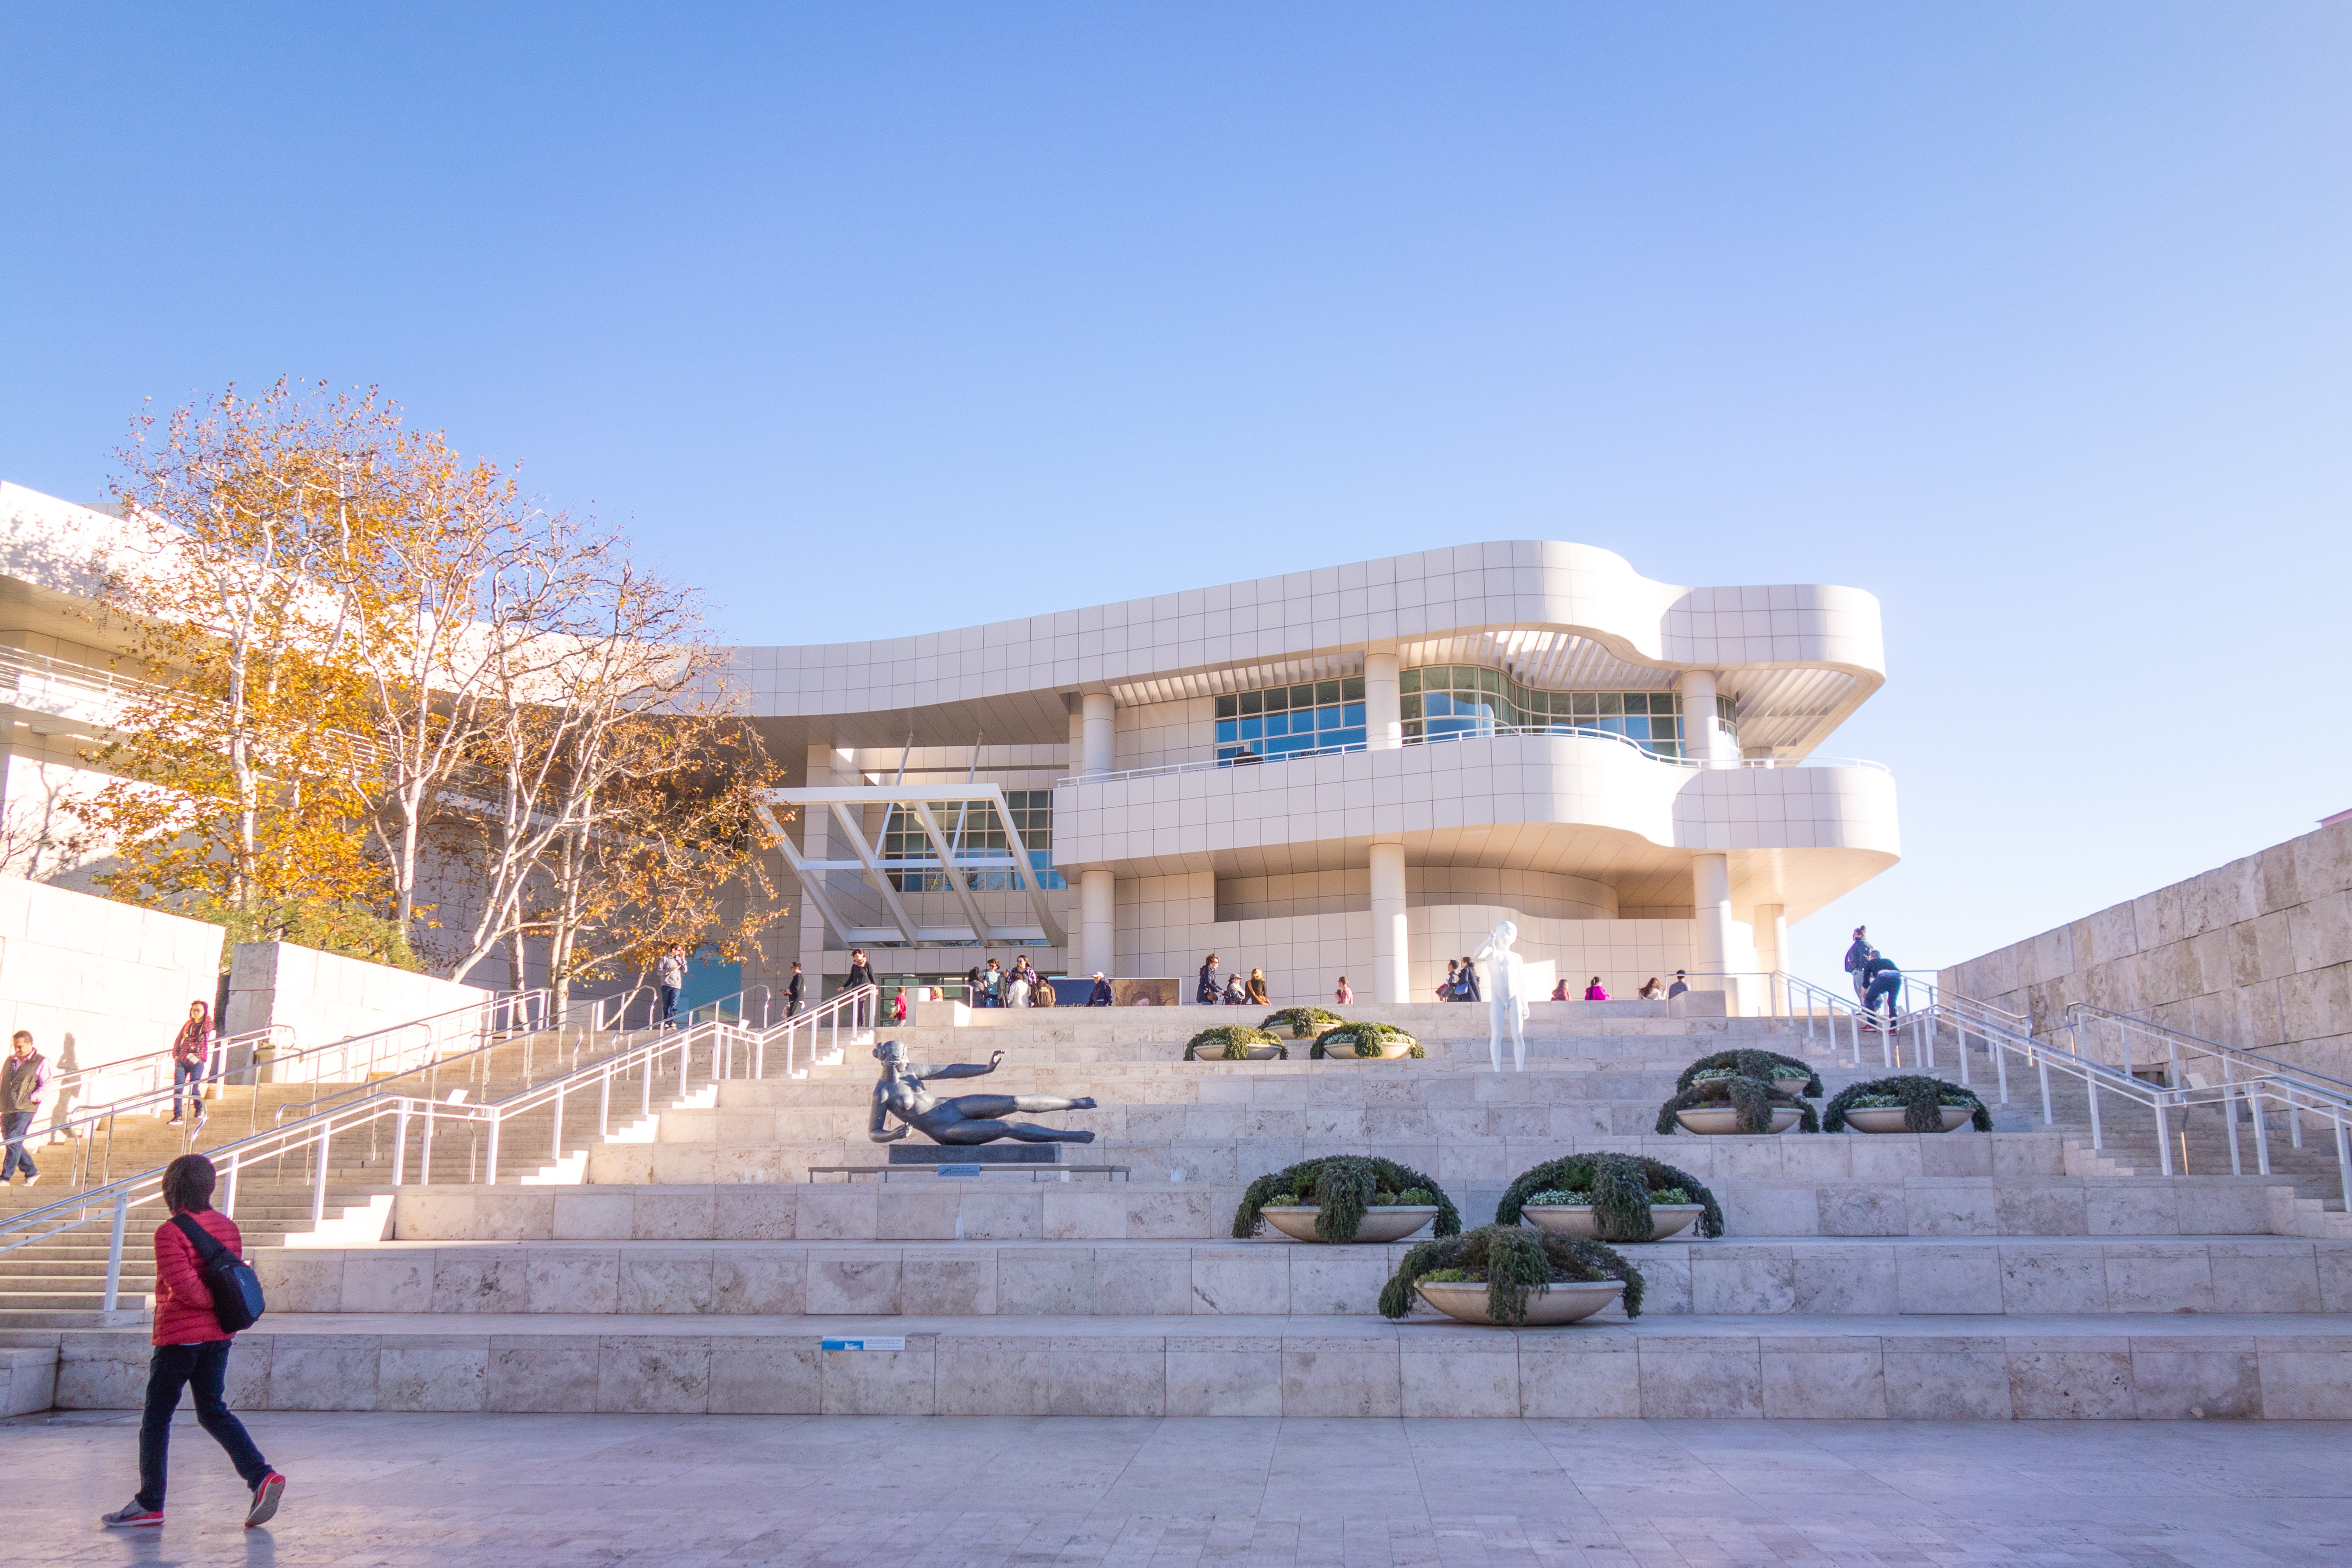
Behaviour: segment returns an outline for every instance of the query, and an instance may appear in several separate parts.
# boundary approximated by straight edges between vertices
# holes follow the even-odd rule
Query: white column
[[[1075,710],[1068,715],[1067,771],[1069,775],[1076,776],[1085,773],[1084,732],[1083,710]]]
[[[1373,969],[1370,990],[1374,1002],[1397,1005],[1409,1000],[1405,861],[1402,842],[1375,842],[1370,848],[1370,898],[1373,932]]]
[[[1108,693],[1087,693],[1083,698],[1083,735],[1084,772],[1090,775],[1114,772],[1116,752],[1115,704]]]
[[[1727,970],[1732,923],[1727,854],[1715,853],[1696,855],[1693,863],[1693,886],[1697,952],[1694,969],[1698,974],[1722,975]],[[1728,992],[1729,982],[1718,982]]]
[[[1402,745],[1402,732],[1401,712],[1401,659],[1395,654],[1367,653],[1365,660],[1366,721],[1369,748],[1374,750],[1397,749]]]
[[[1788,969],[1785,907],[1779,904],[1756,905],[1753,916],[1753,927],[1759,967],[1769,973]],[[1769,980],[1765,988],[1768,1011],[1777,1017],[1786,1009],[1786,994],[1780,982]]]
[[[1717,767],[1738,759],[1730,738],[1722,729],[1717,710],[1717,671],[1685,670],[1680,678],[1679,688],[1681,698],[1685,760]]]
[[[1080,872],[1080,970],[1086,978],[1099,971],[1107,976],[1116,975],[1114,930],[1115,882],[1113,873],[1108,868],[1089,868]]]

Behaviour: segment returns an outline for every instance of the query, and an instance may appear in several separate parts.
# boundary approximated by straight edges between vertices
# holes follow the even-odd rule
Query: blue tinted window
[[[1244,718],[1239,721],[1241,737],[1244,742],[1259,739],[1264,733],[1265,721],[1261,718]]]
[[[1216,728],[1216,738],[1219,742],[1231,742],[1238,739],[1238,720],[1228,719],[1218,721]]]

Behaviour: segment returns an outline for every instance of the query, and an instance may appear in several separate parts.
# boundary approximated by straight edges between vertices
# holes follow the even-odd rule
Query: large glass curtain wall
[[[1010,854],[1010,838],[993,806],[985,803],[932,802],[929,809],[950,845],[960,854]],[[1006,804],[1041,886],[1053,889],[1066,887],[1066,879],[1052,868],[1052,794],[1050,790],[1006,791]],[[882,834],[881,860],[935,858],[935,851],[919,821],[909,812],[892,808]],[[887,871],[892,887],[903,892],[944,892],[951,890],[947,874],[940,871]],[[964,872],[965,886],[973,890],[1014,890],[1020,886],[1010,869]]]
[[[1367,740],[1363,678],[1358,677],[1255,690],[1215,698],[1218,759],[1226,763],[1363,747]]]
[[[1492,733],[1500,729],[1530,729],[1562,732],[1583,730],[1622,735],[1662,759],[1679,760],[1683,753],[1681,696],[1673,691],[1556,692],[1523,687],[1496,669],[1477,667],[1428,667],[1402,672],[1402,719],[1406,739]],[[1732,702],[1718,697],[1717,711],[1724,729],[1736,734]]]

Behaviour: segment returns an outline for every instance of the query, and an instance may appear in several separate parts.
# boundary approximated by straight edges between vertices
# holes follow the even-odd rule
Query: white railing
[[[551,1163],[560,1163],[565,1111],[578,1096],[593,1089],[598,1100],[598,1137],[608,1135],[614,1089],[635,1079],[641,1115],[651,1115],[655,1083],[670,1078],[666,1059],[675,1052],[679,1096],[692,1092],[694,1056],[703,1053],[707,1080],[763,1076],[770,1046],[782,1046],[781,1059],[787,1076],[804,1077],[808,1067],[793,1068],[799,1047],[814,1053],[820,1035],[829,1031],[831,1048],[841,1049],[845,1026],[856,1043],[858,1011],[876,1005],[877,988],[866,986],[839,994],[804,1016],[757,1032],[716,1020],[668,1032],[494,1101],[476,1105],[365,1087],[362,1098],[206,1152],[219,1175],[220,1210],[233,1218],[243,1175],[268,1163],[282,1173],[285,1163],[299,1157],[310,1191],[312,1225],[323,1221],[335,1140],[365,1131],[375,1155],[385,1122],[391,1123],[391,1185],[406,1184],[411,1123],[421,1131],[416,1168],[419,1185],[430,1184],[436,1125],[449,1122],[487,1131],[486,1157],[477,1163],[476,1141],[468,1139],[467,1180],[495,1181],[501,1158],[501,1135],[517,1117],[551,1110]],[[115,1311],[129,1213],[160,1205],[163,1171],[157,1169],[97,1187],[5,1220],[0,1255],[106,1221],[110,1226],[109,1263],[101,1310]]]
[[[1563,738],[1609,742],[1633,750],[1643,760],[1659,766],[1689,773],[1739,769],[1769,770],[1805,767],[1856,767],[1891,773],[1886,765],[1871,760],[1810,756],[1800,758],[1727,758],[1711,761],[1662,757],[1643,742],[1611,731],[1579,726],[1497,726],[1465,731],[1403,737],[1399,745],[1408,748],[1483,740],[1519,738]],[[1097,784],[1265,765],[1376,750],[1368,741],[1276,754],[1197,760],[1141,769],[1077,774],[1055,779],[1055,787]]]
[[[83,1114],[109,1110],[116,1103],[171,1089],[176,1059],[173,1046],[126,1058],[56,1073],[51,1085],[58,1108],[55,1128],[60,1131],[78,1105]],[[213,1086],[232,1068],[229,1065],[236,1052],[251,1053],[263,1047],[292,1051],[298,1036],[292,1026],[281,1024],[213,1040],[200,1071],[200,1082],[191,1092]]]

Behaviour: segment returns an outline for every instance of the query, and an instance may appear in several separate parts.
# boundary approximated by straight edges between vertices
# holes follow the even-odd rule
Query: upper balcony
[[[1746,760],[1705,766],[1661,757],[1618,734],[1551,729],[1429,738],[1389,750],[1353,747],[1261,763],[1202,762],[1058,781],[1055,795],[1055,864],[1065,872],[1097,865],[1133,876],[1202,870],[1240,877],[1360,867],[1372,842],[1401,840],[1414,864],[1497,867],[1590,878],[1613,886],[1625,907],[1686,907],[1693,856],[1727,851],[1738,903],[1782,903],[1792,921],[1884,870],[1899,857],[1894,779],[1880,764],[1846,759]]]

